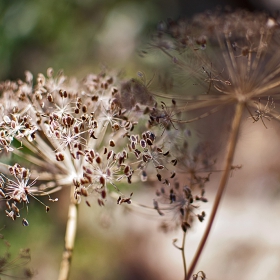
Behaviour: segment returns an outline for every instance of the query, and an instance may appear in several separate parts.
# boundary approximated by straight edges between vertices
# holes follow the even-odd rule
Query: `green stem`
[[[238,133],[242,117],[242,115],[245,105],[243,102],[239,102],[236,106],[234,117],[232,121],[232,125],[230,135],[228,142],[227,153],[226,155],[225,166],[221,179],[220,183],[214,202],[213,208],[206,228],[197,250],[195,255],[190,266],[186,279],[187,280],[191,278],[197,263],[199,259],[208,237],[214,221],[218,207],[220,203],[223,194],[230,174],[232,164],[235,150],[237,141]]]
[[[76,232],[77,226],[77,219],[78,205],[77,201],[74,197],[74,192],[75,188],[76,187],[72,186],[70,192],[70,200],[68,212],[68,216],[66,228],[65,239],[65,246],[62,258],[59,275],[58,280],[65,280],[69,279],[69,275],[72,257],[75,241]]]

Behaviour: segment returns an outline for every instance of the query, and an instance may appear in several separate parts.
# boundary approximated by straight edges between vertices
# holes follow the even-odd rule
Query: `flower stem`
[[[187,276],[185,280],[189,280],[191,278],[196,265],[199,259],[206,242],[213,224],[216,214],[218,208],[223,194],[228,180],[231,169],[232,164],[235,150],[236,146],[238,133],[242,117],[242,115],[245,105],[245,103],[241,101],[237,103],[235,113],[232,121],[232,125],[230,134],[228,142],[227,152],[226,157],[224,170],[221,179],[220,183],[214,202],[213,208],[206,228],[197,250],[195,255],[190,266]]]
[[[70,200],[68,212],[68,216],[66,228],[65,239],[65,246],[62,258],[59,275],[58,280],[65,280],[69,279],[69,275],[71,263],[75,240],[77,224],[77,219],[78,205],[77,201],[74,197],[74,193],[75,187],[73,186],[71,187],[70,196]]]
[[[184,231],[183,236],[182,246],[181,249],[183,262],[184,270],[184,279],[186,279],[187,275],[187,267],[185,255],[185,243],[186,235],[186,231]]]

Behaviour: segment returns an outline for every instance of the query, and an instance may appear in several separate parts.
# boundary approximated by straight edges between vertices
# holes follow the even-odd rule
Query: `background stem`
[[[182,248],[181,246],[182,255],[184,270],[184,279],[186,279],[187,275],[187,267],[185,255],[185,243],[186,235],[186,231],[184,231],[183,235]]]
[[[74,247],[76,233],[77,223],[77,216],[78,206],[77,201],[74,197],[74,192],[75,188],[76,187],[72,186],[70,192],[70,202],[68,212],[68,216],[66,228],[65,239],[65,246],[62,258],[59,275],[58,280],[67,280],[69,277],[70,267],[71,265],[72,255]]]
[[[231,169],[234,154],[236,146],[238,133],[240,125],[245,104],[242,102],[237,103],[235,113],[232,122],[231,132],[229,137],[224,169],[223,172],[218,190],[215,198],[213,208],[207,225],[204,233],[194,257],[191,264],[187,275],[186,280],[189,280],[192,276],[193,272],[201,254],[206,242],[208,237],[219,205],[227,183]]]

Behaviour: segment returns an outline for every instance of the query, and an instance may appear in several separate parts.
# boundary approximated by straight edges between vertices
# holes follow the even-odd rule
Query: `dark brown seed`
[[[107,194],[106,191],[107,190],[102,190],[101,195],[102,198],[105,199]]]
[[[104,186],[105,184],[105,178],[101,176],[99,180],[101,185]]]
[[[146,141],[149,146],[152,146],[153,144],[152,140],[149,138],[147,138]]]
[[[128,165],[124,168],[124,174],[127,175],[129,174],[130,168]]]
[[[160,182],[162,179],[161,173],[160,175],[158,172],[157,177]]]
[[[99,155],[96,159],[96,162],[99,164],[101,164],[102,161],[100,156]]]
[[[160,169],[160,170],[164,169],[164,166],[163,165],[160,165],[156,166],[156,169]]]
[[[115,146],[115,142],[112,140],[110,140],[109,143],[110,146],[113,147]]]

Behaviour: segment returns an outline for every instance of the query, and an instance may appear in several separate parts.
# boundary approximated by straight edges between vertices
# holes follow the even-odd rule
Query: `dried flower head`
[[[271,119],[279,120],[278,106],[279,100],[280,76],[280,30],[278,21],[264,13],[251,13],[243,10],[229,11],[218,10],[197,15],[190,20],[183,19],[176,21],[170,20],[160,23],[149,48],[157,49],[168,59],[168,63],[172,62],[172,69],[180,79],[173,81],[174,86],[171,90],[168,82],[163,84],[164,92],[155,93],[154,95],[167,99],[175,100],[179,105],[174,114],[171,106],[166,106],[167,102],[163,103],[162,111],[157,110],[150,116],[153,124],[165,120],[164,125],[166,129],[173,127],[172,131],[182,124],[202,119],[220,110],[223,106],[230,105],[234,111],[227,135],[227,147],[225,153],[224,165],[211,212],[205,230],[192,261],[187,270],[186,259],[184,253],[186,231],[190,224],[189,219],[193,217],[197,202],[206,202],[204,186],[209,179],[209,175],[198,175],[199,166],[206,166],[211,167],[209,160],[201,162],[197,156],[180,156],[176,158],[183,172],[189,172],[189,181],[188,188],[175,188],[175,185],[171,184],[167,193],[165,189],[158,191],[159,199],[155,200],[154,207],[160,215],[165,214],[160,204],[164,199],[171,202],[167,209],[176,214],[183,230],[183,239],[181,247],[177,246],[175,240],[173,244],[182,251],[185,279],[206,279],[206,274],[201,271],[194,275],[195,268],[207,240],[228,181],[231,171],[241,167],[237,165],[233,166],[233,161],[243,114],[246,110],[252,123],[261,122],[266,129]],[[195,214],[199,221],[203,221],[206,215],[203,211]],[[187,113],[197,111],[197,116],[191,118],[179,113],[183,112]],[[201,186],[201,194],[194,194],[194,188]]]
[[[157,48],[170,58],[172,62],[176,67],[181,78],[177,88],[177,96],[172,94],[173,99],[189,101],[184,110],[190,110],[213,107],[211,112],[216,112],[223,105],[241,102],[245,103],[254,123],[261,120],[264,124],[266,120],[273,118],[280,118],[275,109],[280,85],[280,54],[278,50],[280,44],[279,37],[280,31],[278,21],[264,13],[252,13],[242,10],[231,12],[222,12],[218,10],[197,15],[191,20],[187,20],[169,21],[159,24],[158,31],[153,38],[152,47]],[[178,120],[178,124],[183,121]]]
[[[206,183],[209,182],[211,173],[215,169],[213,168],[214,162],[211,165],[208,163],[209,159],[204,145],[200,144],[193,152],[186,148],[185,152],[181,154],[181,156],[177,158],[179,162],[177,169],[169,178],[161,179],[161,184],[156,192],[157,197],[154,201],[154,209],[163,217],[163,221],[161,224],[161,230],[166,231],[175,230],[179,225],[185,233],[189,229],[196,218],[201,222],[205,219],[205,213],[203,210],[199,210],[200,203],[205,203],[209,200],[205,196],[205,192]],[[182,185],[183,181],[186,185]]]
[[[156,125],[147,130],[146,124],[150,121],[152,109],[155,105],[155,101],[144,80],[119,81],[118,76],[110,76],[104,73],[96,75],[91,74],[82,80],[70,79],[61,72],[55,75],[53,69],[47,69],[47,75],[39,74],[35,82],[31,73],[27,72],[25,81],[5,82],[0,85],[1,95],[0,126],[2,157],[5,151],[17,155],[18,162],[10,167],[2,163],[1,185],[0,192],[2,200],[6,201],[6,215],[14,220],[20,216],[18,204],[23,203],[27,206],[30,197],[35,198],[39,195],[48,195],[50,201],[57,201],[50,198],[50,194],[64,187],[74,186],[73,196],[79,203],[83,196],[90,207],[89,196],[95,195],[99,205],[103,205],[108,197],[108,190],[114,188],[120,198],[116,203],[130,202],[131,196],[125,195],[120,191],[118,185],[120,181],[125,181],[129,184],[140,180],[145,181],[149,178],[159,179],[161,172],[168,171],[171,177],[172,173],[168,166],[173,166],[176,159],[172,158],[164,143],[164,136],[156,137],[161,128]],[[25,226],[29,224],[24,217],[21,223]],[[40,201],[49,211],[49,207]],[[137,126],[140,119],[141,125]],[[135,134],[131,133],[135,129]]]

